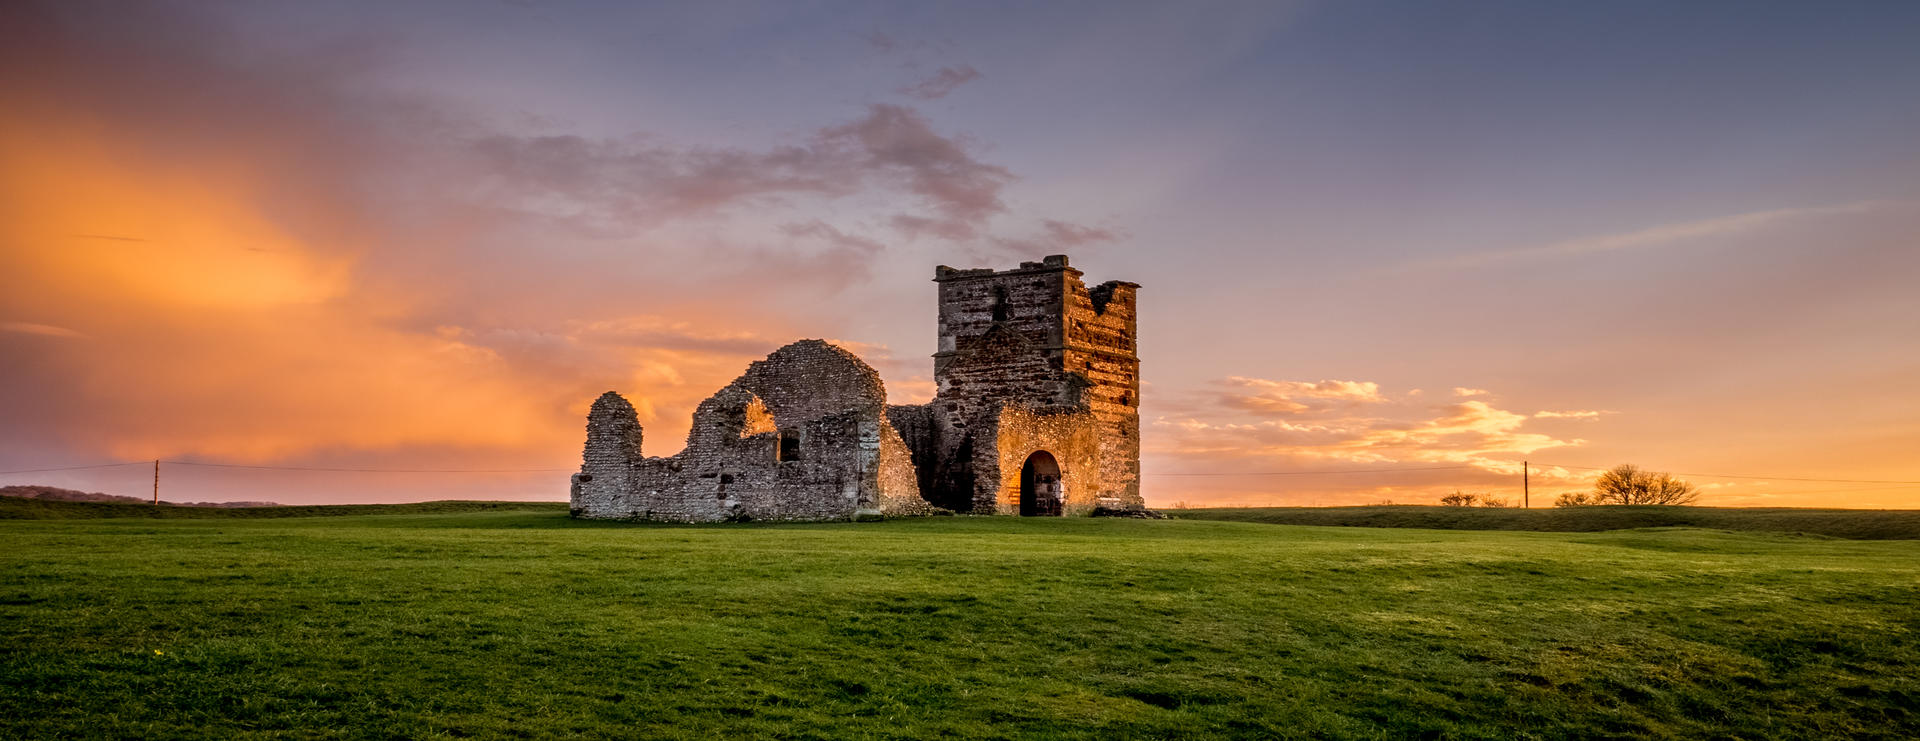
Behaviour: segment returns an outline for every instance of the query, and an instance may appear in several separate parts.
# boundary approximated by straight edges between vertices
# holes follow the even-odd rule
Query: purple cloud
[[[901,88],[897,91],[904,95],[922,100],[935,100],[946,96],[959,86],[976,79],[980,77],[980,73],[969,65],[961,65],[957,67],[943,67],[931,77]]]

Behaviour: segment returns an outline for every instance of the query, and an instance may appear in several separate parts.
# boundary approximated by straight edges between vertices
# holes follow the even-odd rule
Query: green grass
[[[1920,543],[1674,529],[1563,533],[1302,527],[1228,522],[953,517],[854,525],[640,526],[572,521],[549,505],[513,510],[313,518],[14,520],[0,524],[0,737],[932,737],[1155,737],[1542,738],[1636,736],[1703,738],[1913,737],[1920,734]]]
[[[1490,508],[1391,505],[1383,506],[1304,508],[1226,508],[1170,510],[1175,518],[1292,525],[1409,528],[1460,530],[1527,530],[1557,532],[1585,532],[1664,527],[1687,527],[1734,531],[1800,533],[1854,539],[1920,539],[1920,511],[1775,508],[1721,508],[1665,506],[1598,506],[1538,509]]]

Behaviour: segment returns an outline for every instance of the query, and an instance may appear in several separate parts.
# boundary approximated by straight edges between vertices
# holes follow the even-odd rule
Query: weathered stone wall
[[[1086,515],[1096,506],[1101,495],[1100,431],[1093,415],[1084,410],[1037,413],[1018,406],[1005,407],[994,427],[997,455],[981,464],[993,466],[991,471],[982,471],[982,477],[998,481],[996,511],[1001,514],[1019,514],[1022,491],[1022,469],[1028,458],[1036,452],[1044,450],[1052,455],[1059,465],[1064,486],[1064,515]]]
[[[1064,259],[1056,256],[1048,261],[1023,263],[1020,268],[998,272],[988,269],[958,270],[944,266],[937,267],[935,280],[938,284],[938,332],[935,359],[935,377],[942,376],[951,362],[964,355],[969,343],[994,330],[1010,331],[1037,349],[1059,349],[1062,339],[1061,313],[1067,285]]]
[[[804,340],[779,349],[697,407],[685,450],[667,458],[639,458],[639,427],[629,406],[615,394],[590,420],[590,431],[573,507],[580,516],[691,522],[730,520],[848,520],[861,511],[915,513],[931,510],[920,499],[909,451],[883,415],[885,394],[877,373],[851,353],[819,340]],[[632,439],[630,449],[615,443]]]
[[[918,487],[928,501],[933,502],[933,482],[939,459],[939,429],[934,423],[932,406],[928,404],[914,405],[889,405],[886,409],[887,419],[908,452],[915,470]]]
[[[880,441],[878,484],[880,492],[879,512],[886,516],[913,516],[933,514],[939,509],[922,497],[917,470],[911,451],[898,433],[887,420],[883,419],[880,430]]]
[[[1106,504],[1112,508],[1140,508],[1145,506],[1139,488],[1139,362],[1136,350],[1136,284],[1115,280],[1087,289],[1078,279],[1071,281],[1066,306],[1066,338],[1063,367],[1088,380],[1083,395],[1084,404],[1096,417],[1099,428],[1102,497],[1113,500]]]
[[[642,430],[632,405],[617,393],[609,391],[595,400],[588,415],[587,436],[581,471],[572,478],[571,507],[577,516],[607,516],[623,507],[621,500],[631,487],[632,465],[641,459]]]

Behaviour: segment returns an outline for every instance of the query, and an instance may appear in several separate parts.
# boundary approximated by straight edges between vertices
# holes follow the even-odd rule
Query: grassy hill
[[[445,505],[429,513],[257,519],[204,510],[191,519],[8,520],[0,529],[0,737],[930,737],[1592,737],[1917,737],[1920,721],[1920,543],[1677,529],[1568,533],[1304,527],[1232,522],[947,517],[857,525],[637,526],[573,521],[551,504],[492,509]]]
[[[1662,506],[1600,506],[1534,509],[1386,505],[1382,506],[1307,508],[1229,508],[1170,510],[1175,518],[1292,525],[1411,528],[1458,530],[1524,530],[1558,532],[1588,532],[1665,527],[1687,527],[1734,531],[1787,532],[1856,539],[1920,539],[1920,511],[1774,508],[1725,508]]]

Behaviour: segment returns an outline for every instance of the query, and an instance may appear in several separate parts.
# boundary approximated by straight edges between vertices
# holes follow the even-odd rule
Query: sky
[[[636,403],[651,456],[679,449],[694,406],[777,346],[822,337],[854,350],[880,371],[896,404],[930,398],[936,265],[997,268],[1064,252],[1089,280],[1139,282],[1144,494],[1151,506],[1431,503],[1456,489],[1519,501],[1524,460],[1534,507],[1622,462],[1682,475],[1715,506],[1920,507],[1920,43],[1920,3],[1472,2],[1044,3],[76,2],[0,7],[0,472],[144,461],[141,465],[0,474],[0,481],[148,496],[156,458],[171,501],[383,502],[449,498],[564,499],[592,398],[614,389]]]

